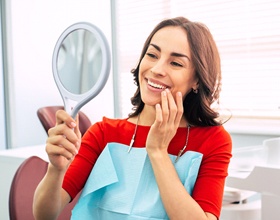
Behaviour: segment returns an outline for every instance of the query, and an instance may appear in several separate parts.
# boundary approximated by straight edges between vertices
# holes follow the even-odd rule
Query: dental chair
[[[45,106],[47,107],[42,107],[37,110],[37,115],[46,132],[48,132],[49,129],[55,126],[56,121],[56,117],[55,115],[58,110],[62,110],[65,108],[62,106]],[[91,121],[90,120],[86,115],[86,114],[81,111],[79,111],[79,128],[83,137],[84,134],[91,125]]]
[[[32,208],[33,202],[33,198],[36,187],[44,176],[47,170],[48,162],[36,156],[33,156],[26,159],[20,166],[17,170],[12,181],[9,197],[9,210],[10,220],[34,220]],[[66,220],[70,219],[71,211],[79,198],[80,194],[78,194],[74,200],[66,206],[58,218],[58,220]]]

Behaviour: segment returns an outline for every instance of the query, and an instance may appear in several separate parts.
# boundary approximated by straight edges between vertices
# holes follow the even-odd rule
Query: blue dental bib
[[[99,220],[158,220],[169,219],[162,203],[157,184],[154,175],[150,161],[145,148],[134,148],[128,153],[128,146],[117,143],[109,143],[104,149],[93,168],[83,190],[78,202],[72,212],[71,220],[86,220],[90,219]],[[203,155],[200,153],[192,151],[188,151],[181,156],[179,160],[175,163],[176,156],[169,155],[172,161],[180,179],[187,191],[191,195],[194,187]]]

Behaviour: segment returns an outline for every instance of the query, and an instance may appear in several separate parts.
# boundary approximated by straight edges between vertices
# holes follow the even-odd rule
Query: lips
[[[168,88],[168,86],[158,82],[152,81],[149,79],[147,81],[149,86],[150,86],[157,89],[164,90],[164,89]]]

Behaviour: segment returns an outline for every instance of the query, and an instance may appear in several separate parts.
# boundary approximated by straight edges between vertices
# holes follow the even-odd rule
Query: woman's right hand
[[[50,163],[53,167],[59,171],[66,171],[66,170],[78,152],[80,146],[81,140],[81,134],[79,129],[79,125],[78,116],[76,117],[76,121],[67,113],[63,110],[59,110],[56,114],[56,126],[48,130],[48,137],[46,143],[46,151],[48,155]]]

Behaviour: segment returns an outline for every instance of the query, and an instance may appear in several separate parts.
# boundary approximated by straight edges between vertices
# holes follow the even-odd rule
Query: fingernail
[[[75,122],[71,122],[71,125],[73,128],[76,127],[76,123]]]
[[[182,96],[182,93],[180,92],[178,92],[178,96]]]
[[[166,94],[166,91],[164,91],[162,92],[163,96],[166,96],[167,92]]]

